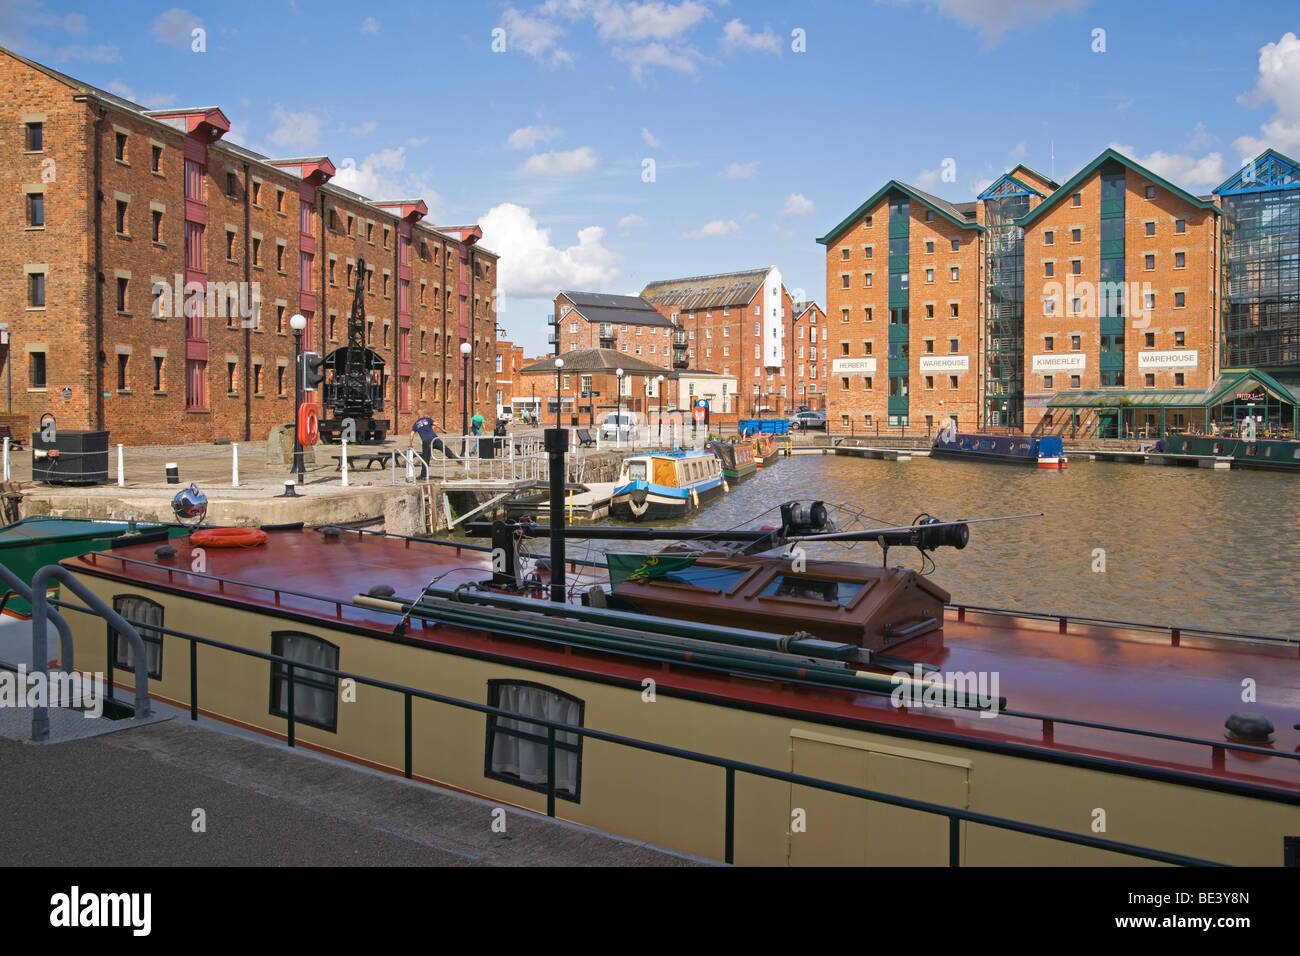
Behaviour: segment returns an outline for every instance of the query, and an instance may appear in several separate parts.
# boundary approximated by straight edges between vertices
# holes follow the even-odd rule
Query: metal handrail
[[[724,861],[734,864],[735,774],[743,773],[945,817],[949,824],[949,867],[960,867],[960,825],[963,821],[1176,865],[1191,866],[1226,866],[1219,862],[1076,833],[853,786],[576,725],[454,697],[255,650],[161,626],[146,625],[166,634],[190,641],[190,720],[199,719],[197,646],[201,644],[282,665],[288,672],[287,745],[296,747],[295,684],[294,671],[300,669],[404,695],[404,778],[413,779],[413,699],[420,699],[547,728],[547,816],[556,817],[555,755],[557,734],[564,733],[725,769]],[[65,604],[73,610],[94,613],[87,609]]]
[[[1156,739],[1162,739],[1208,747],[1217,763],[1224,750],[1300,761],[1300,752],[1281,751],[1228,740],[1214,740],[1073,718],[1004,709],[999,714],[1043,722],[1048,732],[1054,724],[1076,726]],[[350,607],[371,613],[385,613],[372,607],[347,600],[251,582],[238,581],[192,570],[165,568],[155,563],[104,552],[91,552],[84,556],[94,564],[99,557],[108,557],[123,563],[166,571],[169,581],[175,573],[213,580],[220,586],[227,584],[275,593],[277,606],[281,594],[334,605],[336,609],[335,620],[341,619],[341,608]],[[405,540],[408,548],[412,541],[422,543],[428,539],[397,535],[365,529],[345,529],[350,531],[395,537]],[[1015,616],[1020,612],[950,605],[960,612],[962,608]],[[478,551],[491,551],[487,547],[449,542],[429,542]],[[816,686],[825,686],[816,681],[786,679],[786,683],[803,683]],[[600,567],[597,562],[570,559],[570,563]],[[1131,625],[1126,626],[1160,629],[1158,625]],[[544,640],[530,636],[529,640]],[[714,669],[696,664],[692,666]]]

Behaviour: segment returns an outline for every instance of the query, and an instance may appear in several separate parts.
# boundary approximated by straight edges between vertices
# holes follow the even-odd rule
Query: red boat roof
[[[1015,751],[1083,763],[1100,760],[1132,772],[1188,774],[1225,786],[1300,795],[1300,657],[1300,644],[1244,641],[1069,621],[1066,625],[1013,614],[949,609],[940,640],[923,638],[891,648],[891,652],[937,666],[944,672],[981,672],[998,677],[997,693],[1006,698],[1007,711],[989,719],[969,710],[896,708],[887,696],[716,672],[693,666],[655,664],[660,691],[727,699],[732,705],[787,712],[809,720],[871,724],[881,732]],[[392,639],[397,614],[343,604],[381,584],[394,588],[397,599],[414,600],[432,579],[440,589],[481,581],[491,575],[490,556],[481,550],[349,530],[333,541],[311,530],[272,531],[265,545],[248,549],[205,549],[206,575],[190,573],[194,558],[187,538],[173,539],[175,558],[159,561],[151,544],[137,544],[65,560],[72,569],[272,612],[350,626],[379,639]],[[640,686],[646,663],[530,639],[494,636],[468,628],[416,623],[404,637],[450,650],[496,656]],[[1059,721],[1073,720],[1228,744],[1223,722],[1236,711],[1260,712],[1275,724],[1274,742],[1257,744],[1267,755]],[[570,566],[568,581],[572,596],[608,579],[603,568]],[[1254,680],[1257,703],[1241,703],[1245,679]]]

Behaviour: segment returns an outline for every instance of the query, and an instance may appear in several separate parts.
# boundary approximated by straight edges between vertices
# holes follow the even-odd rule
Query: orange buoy
[[[305,446],[315,445],[318,441],[319,435],[319,412],[314,402],[304,402],[299,408],[297,427],[300,442]]]
[[[190,540],[193,545],[204,547],[225,548],[240,548],[253,547],[263,544],[269,537],[264,530],[252,528],[214,528],[198,530],[191,534]]]

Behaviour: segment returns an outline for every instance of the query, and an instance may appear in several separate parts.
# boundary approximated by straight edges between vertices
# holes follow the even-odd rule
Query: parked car
[[[792,430],[816,429],[823,430],[827,428],[826,412],[819,410],[801,411],[789,419],[789,425]]]
[[[631,412],[623,412],[621,413],[608,413],[599,427],[599,436],[601,440],[629,440],[633,433],[634,429],[643,424],[639,414]]]

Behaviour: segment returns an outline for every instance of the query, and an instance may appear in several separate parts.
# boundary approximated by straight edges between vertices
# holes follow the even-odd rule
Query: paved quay
[[[274,744],[172,719],[87,739],[36,745],[0,738],[0,797],[6,809],[0,824],[0,856],[11,866],[276,866],[299,865],[406,866],[694,866],[712,863],[525,811],[505,808],[505,832],[492,832],[493,803]],[[196,808],[204,811],[207,832],[192,831]]]

